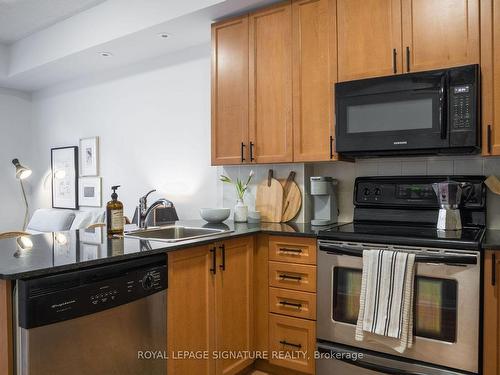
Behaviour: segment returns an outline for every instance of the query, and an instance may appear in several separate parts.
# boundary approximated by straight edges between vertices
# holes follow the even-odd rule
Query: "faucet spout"
[[[170,200],[162,198],[154,202],[151,206],[147,207],[147,196],[151,193],[155,191],[155,190],[149,192],[146,196],[140,198],[140,203],[138,213],[138,226],[142,229],[146,229],[148,219],[150,215],[156,208],[160,206],[167,207],[174,207],[174,204]]]

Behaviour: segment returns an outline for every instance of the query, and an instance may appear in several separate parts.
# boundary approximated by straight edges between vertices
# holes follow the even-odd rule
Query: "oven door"
[[[447,74],[439,73],[422,73],[341,83],[336,85],[336,151],[341,153],[358,154],[374,154],[378,155],[413,152],[429,152],[433,149],[444,149],[449,148],[446,101],[447,93]]]
[[[439,249],[424,249],[413,247],[401,247],[382,245],[353,244],[320,241],[318,259],[318,304],[317,337],[321,340],[384,353],[470,372],[478,372],[479,317],[480,295],[480,264],[478,252],[468,252]],[[414,342],[413,347],[400,354],[389,348],[364,341],[360,342],[355,340],[355,329],[358,316],[362,269],[362,253],[363,249],[386,249],[404,251],[411,251],[417,253],[414,313]]]

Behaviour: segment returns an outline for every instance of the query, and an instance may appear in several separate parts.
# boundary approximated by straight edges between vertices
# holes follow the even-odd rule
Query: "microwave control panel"
[[[467,130],[473,127],[472,107],[474,98],[472,85],[461,85],[459,86],[452,86],[450,89],[450,105],[451,127],[455,130]]]

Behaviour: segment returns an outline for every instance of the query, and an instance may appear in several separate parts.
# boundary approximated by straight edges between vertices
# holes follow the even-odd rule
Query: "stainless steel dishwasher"
[[[144,375],[166,375],[166,316],[167,260],[165,255],[133,260],[50,276],[19,281],[15,295],[15,317],[17,326],[16,345],[16,374],[21,375]]]

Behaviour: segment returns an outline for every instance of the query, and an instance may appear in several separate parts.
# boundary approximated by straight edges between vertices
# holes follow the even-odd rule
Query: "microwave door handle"
[[[447,105],[448,83],[448,76],[446,73],[441,76],[440,94],[439,103],[440,101],[439,110],[440,114],[439,118],[441,135],[441,139],[447,139],[447,111],[448,113]]]
[[[356,360],[352,360],[345,355],[349,353],[358,353],[346,349],[340,348],[338,349],[333,346],[332,347],[324,346],[318,343],[318,351],[321,353],[333,355],[338,354],[342,355],[335,356],[331,359],[323,359],[326,360],[339,360],[354,366],[359,367],[381,373],[385,374],[398,375],[427,375],[421,372],[410,371],[400,368],[395,368],[382,365],[370,362],[370,361],[358,358]]]

